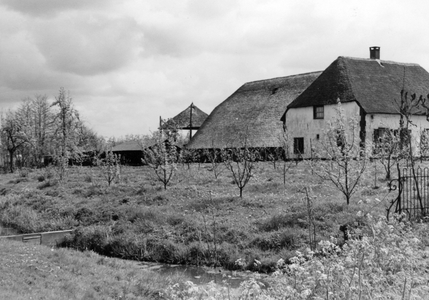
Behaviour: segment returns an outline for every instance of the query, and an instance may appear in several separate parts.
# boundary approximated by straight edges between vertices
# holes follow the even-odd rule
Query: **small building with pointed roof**
[[[402,89],[414,94],[426,96],[429,91],[429,73],[419,65],[380,60],[379,58],[372,58],[368,59],[347,57],[338,57],[311,85],[291,102],[281,118],[293,142],[293,152],[305,158],[311,157],[312,147],[323,135],[327,127],[328,121],[334,119],[336,112],[337,102],[340,101],[347,118],[356,118],[359,122],[359,131],[358,135],[363,143],[373,142],[383,130],[399,129],[401,93]],[[426,118],[426,109],[422,108],[415,110],[412,116],[413,123],[411,137],[419,144],[421,133],[429,130],[429,123]]]
[[[160,116],[160,129],[175,129],[189,131],[189,137],[192,138],[193,131],[197,131],[201,126],[204,122],[208,116],[208,115],[191,102],[191,105],[174,117],[164,122]]]

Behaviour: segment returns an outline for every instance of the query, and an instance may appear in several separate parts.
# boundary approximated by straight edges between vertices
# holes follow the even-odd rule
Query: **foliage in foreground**
[[[429,276],[427,272],[429,265],[429,259],[427,223],[413,225],[396,219],[388,223],[384,218],[373,218],[368,214],[367,219],[368,225],[353,238],[341,247],[338,246],[335,239],[328,241],[320,241],[318,249],[314,252],[308,249],[305,253],[297,252],[296,256],[291,260],[291,264],[285,264],[284,260],[279,260],[277,264],[277,270],[273,275],[267,286],[255,279],[242,283],[238,293],[232,294],[228,287],[218,289],[214,286],[198,287],[189,282],[182,286],[178,284],[171,286],[168,291],[171,299],[312,299],[425,299],[429,293]]]

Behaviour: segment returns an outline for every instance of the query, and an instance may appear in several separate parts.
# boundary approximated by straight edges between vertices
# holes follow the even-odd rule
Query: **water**
[[[251,272],[243,272],[229,271],[217,268],[213,268],[181,265],[172,265],[151,263],[141,262],[140,265],[149,270],[155,271],[164,276],[169,277],[169,276],[176,277],[178,276],[197,285],[203,285],[213,281],[215,284],[224,285],[228,285],[232,288],[238,288],[242,282],[248,280],[253,277],[257,277],[259,281],[264,281],[263,278],[269,276],[267,275],[256,274]]]

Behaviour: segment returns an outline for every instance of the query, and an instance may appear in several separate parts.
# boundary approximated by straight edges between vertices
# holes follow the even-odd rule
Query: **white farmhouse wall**
[[[293,151],[293,142],[294,138],[304,138],[304,153],[302,153],[302,158],[311,158],[311,149],[324,137],[329,121],[334,120],[337,114],[336,109],[337,105],[324,105],[324,119],[314,119],[313,114],[313,107],[292,108],[287,111],[285,124],[290,138],[290,152],[294,158]],[[399,129],[399,124],[400,116],[392,114],[367,114],[365,117],[365,134],[367,143],[372,143],[374,138],[374,130],[380,128]],[[425,129],[429,129],[429,121],[427,121],[426,116],[412,116],[412,125],[408,128],[411,129],[413,149],[416,155],[420,154],[419,149],[421,134]],[[356,102],[341,103],[345,115],[349,118],[355,117],[360,122],[360,108]]]
[[[324,119],[313,119],[313,107],[291,108],[287,111],[286,118],[286,127],[291,140],[291,144],[293,144],[294,138],[304,138],[304,153],[302,153],[302,158],[310,158],[312,154],[310,149],[315,146],[320,140],[324,138],[324,134],[327,129],[328,122],[334,120],[337,115],[337,105],[324,105]],[[351,117],[359,118],[360,108],[356,102],[348,102],[341,105],[345,115]],[[293,153],[293,145],[291,145],[290,153]]]
[[[378,128],[387,128],[395,130],[399,128],[400,115],[386,114],[366,114],[366,137],[367,141],[373,141],[374,130]],[[411,120],[413,125],[409,126],[409,128],[411,131],[412,143],[415,155],[419,155],[419,146],[420,142],[421,134],[425,129],[429,129],[429,123],[426,118],[426,116],[412,116]]]

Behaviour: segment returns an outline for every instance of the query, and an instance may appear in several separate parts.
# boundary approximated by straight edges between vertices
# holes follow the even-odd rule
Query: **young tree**
[[[103,175],[108,184],[108,186],[110,186],[112,182],[120,176],[120,170],[119,159],[117,155],[116,155],[111,151],[106,151],[106,156],[104,160],[100,160],[98,161],[98,165],[101,169]]]
[[[362,148],[360,144],[359,129],[359,124],[357,120],[352,118],[348,122],[339,101],[335,112],[336,116],[334,120],[328,122],[328,126],[324,133],[325,136],[321,140],[317,146],[316,156],[319,158],[326,158],[326,162],[318,160],[310,161],[311,166],[315,174],[321,178],[330,181],[345,197],[348,206],[353,193],[354,194],[366,167],[368,158],[367,147]]]
[[[211,167],[211,171],[212,171],[215,178],[216,179],[218,178],[220,174],[224,171],[222,160],[222,155],[223,151],[221,149],[217,149],[214,147],[214,143],[212,140],[212,147],[209,149],[204,149],[203,153],[203,157],[210,163]]]
[[[279,138],[280,148],[279,148],[281,152],[280,157],[282,158],[283,162],[283,166],[282,170],[283,182],[285,186],[286,184],[286,176],[287,172],[291,167],[293,163],[290,150],[292,144],[290,135],[286,127],[284,130],[282,133]]]
[[[187,166],[188,170],[191,168],[192,163],[200,161],[199,160],[199,156],[197,151],[193,149],[185,148],[181,150],[180,161],[182,164]]]
[[[54,121],[56,125],[56,129],[54,133],[54,137],[57,148],[59,151],[55,156],[58,168],[60,180],[64,178],[68,164],[70,159],[75,159],[80,156],[81,152],[77,145],[79,129],[80,129],[82,125],[80,121],[78,112],[73,107],[72,99],[64,88],[60,88],[59,94],[55,99],[57,100],[51,105],[59,108],[54,118]]]
[[[143,155],[142,162],[146,165],[150,167],[154,172],[158,181],[162,182],[165,190],[176,172],[180,157],[178,150],[173,137],[165,134],[161,131],[153,133],[152,141],[151,145],[143,149]]]
[[[236,148],[222,149],[222,159],[226,169],[230,171],[232,175],[234,182],[239,189],[240,193],[240,198],[242,198],[243,190],[253,175],[253,171],[257,160],[257,154],[254,150],[249,147],[247,139],[245,137],[241,148]]]
[[[400,139],[399,134],[395,134],[395,131],[390,129],[384,128],[386,129],[375,131],[374,137],[373,150],[374,157],[379,159],[385,170],[386,175],[385,177],[386,181],[391,179],[391,173],[392,169],[404,156],[401,150],[401,143]]]
[[[404,152],[408,163],[411,169],[413,180],[415,184],[416,195],[419,202],[420,208],[424,215],[424,207],[420,189],[421,189],[419,179],[417,175],[416,166],[415,164],[416,160],[415,154],[412,146],[412,142],[411,127],[416,125],[412,122],[412,117],[416,112],[425,111],[427,120],[429,120],[429,107],[427,104],[427,99],[422,96],[421,95],[418,99],[415,93],[410,95],[406,91],[402,90],[401,95],[400,102],[397,104],[399,108],[398,111],[400,115],[400,120],[399,125],[400,129],[399,134],[400,134],[401,148]]]

